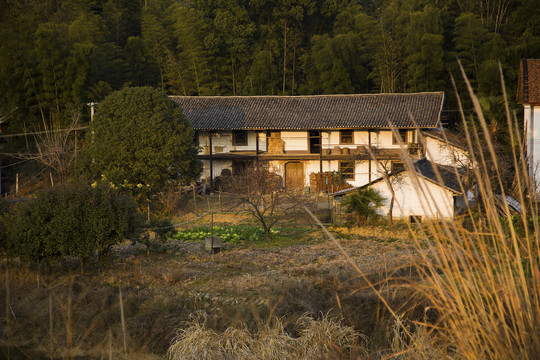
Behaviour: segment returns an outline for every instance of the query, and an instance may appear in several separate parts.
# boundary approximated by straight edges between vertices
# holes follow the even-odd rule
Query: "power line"
[[[0,138],[5,138],[23,136],[32,135],[36,135],[50,133],[61,132],[70,131],[74,131],[86,129],[89,127],[87,126],[82,126],[80,127],[63,129],[51,130],[39,131],[35,132],[31,132],[12,134],[4,135],[0,135]]]

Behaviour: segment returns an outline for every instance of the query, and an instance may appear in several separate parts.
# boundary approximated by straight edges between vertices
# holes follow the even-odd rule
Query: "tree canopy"
[[[322,0],[252,0],[213,1],[205,0],[155,0],[149,1],[115,0],[86,1],[76,0],[42,0],[38,1],[2,1],[0,16],[0,115],[8,124],[10,134],[44,129],[45,124],[56,121],[59,128],[70,123],[71,106],[82,112],[82,122],[90,120],[87,103],[100,101],[114,91],[133,86],[153,86],[173,95],[302,95],[313,94],[446,91],[449,108],[457,106],[450,75],[455,77],[459,92],[467,92],[458,70],[456,58],[460,59],[482,103],[489,104],[494,122],[503,130],[506,126],[497,62],[502,64],[508,94],[516,94],[519,59],[540,57],[540,16],[530,16],[537,12],[537,0],[364,0],[355,2]],[[11,147],[26,145],[22,139]],[[465,109],[472,105],[465,100]],[[515,106],[511,95],[510,105]]]
[[[154,191],[168,185],[175,185],[179,183],[188,183],[200,175],[201,163],[196,159],[197,149],[193,146],[194,132],[179,108],[169,99],[163,91],[147,87],[133,87],[114,92],[99,104],[95,117],[90,124],[86,147],[81,155],[81,166],[84,172],[95,178],[103,176],[116,185],[126,184],[149,188]]]

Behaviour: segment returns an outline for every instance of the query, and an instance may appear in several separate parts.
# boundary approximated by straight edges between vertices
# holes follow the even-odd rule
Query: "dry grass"
[[[365,353],[358,344],[361,337],[352,327],[344,325],[341,321],[326,314],[318,320],[309,315],[303,314],[296,323],[297,338],[287,334],[281,320],[273,319],[270,323],[266,323],[256,332],[252,333],[244,325],[240,324],[228,328],[221,333],[207,328],[205,324],[207,320],[204,315],[193,317],[192,321],[184,327],[180,329],[167,353],[170,360],[191,359],[236,359],[240,360],[295,359],[343,359],[352,358],[361,353]]]
[[[8,276],[6,261],[0,264],[0,300],[6,305],[6,284],[10,289],[9,305],[14,315],[10,317],[10,335],[0,339],[0,357],[5,356],[7,344],[14,351],[24,351],[22,358],[62,357],[85,356],[116,359],[124,357],[124,335],[129,358],[163,358],[179,325],[189,319],[190,314],[205,311],[209,316],[205,334],[228,334],[228,349],[250,346],[251,351],[267,358],[279,358],[278,354],[289,351],[285,337],[298,337],[296,321],[305,312],[319,314],[334,309],[342,315],[348,325],[371,336],[373,331],[384,333],[386,329],[376,327],[382,316],[376,314],[380,304],[356,277],[354,270],[339,254],[332,243],[319,243],[312,245],[295,245],[270,249],[232,249],[210,256],[199,243],[167,243],[167,252],[147,255],[145,249],[125,244],[117,248],[112,266],[100,273],[90,267],[83,276],[78,274],[78,262],[70,261],[48,271],[10,260]],[[409,249],[406,241],[385,242],[354,238],[339,240],[374,281],[382,280],[386,269],[410,263]],[[71,324],[68,328],[68,304],[71,293]],[[252,342],[247,344],[239,341],[249,335]],[[120,304],[119,284],[122,288],[122,309]],[[72,345],[67,342],[71,331]],[[274,319],[269,325],[263,319]],[[70,286],[70,270],[74,275]],[[232,342],[232,337],[238,337],[238,342]],[[122,329],[122,310],[125,323]],[[333,342],[340,344],[339,336]]]

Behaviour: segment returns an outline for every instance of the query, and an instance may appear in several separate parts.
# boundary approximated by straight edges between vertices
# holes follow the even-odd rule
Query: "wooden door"
[[[302,188],[304,185],[304,177],[303,164],[300,162],[289,162],[285,164],[285,170],[286,180],[285,186],[288,188]]]

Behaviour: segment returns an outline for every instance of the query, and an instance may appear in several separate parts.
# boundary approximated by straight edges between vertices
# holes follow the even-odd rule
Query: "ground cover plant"
[[[213,226],[213,232],[214,236],[220,237],[224,243],[236,244],[242,240],[245,240],[253,242],[260,240],[266,236],[262,227],[241,225],[237,225],[235,226]],[[205,238],[211,236],[212,232],[212,228],[202,228],[193,228],[179,231],[172,237],[175,239],[187,241],[204,241]],[[273,235],[279,234],[279,230],[271,228],[270,233]]]

